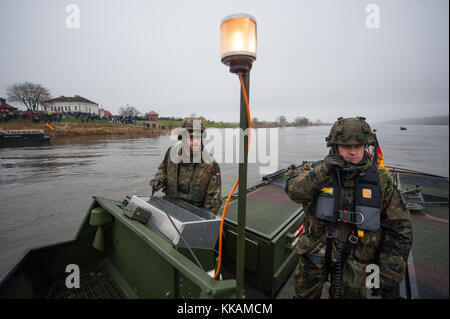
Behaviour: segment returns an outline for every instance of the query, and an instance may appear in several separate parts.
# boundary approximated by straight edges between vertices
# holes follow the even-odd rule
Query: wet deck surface
[[[422,212],[412,214],[413,232],[413,242],[412,253],[414,257],[414,264],[418,289],[420,298],[449,298],[449,277],[448,273],[449,265],[448,251],[449,253],[448,226],[448,207],[425,207]],[[442,218],[444,214],[447,214],[446,218]]]
[[[246,228],[266,238],[270,239],[274,237],[282,226],[296,215],[299,205],[291,200],[284,191],[284,189],[275,184],[272,183],[250,191],[247,195],[246,224]],[[226,213],[227,219],[237,222],[238,201],[234,199],[229,205]]]
[[[414,189],[418,184],[421,192],[419,197],[404,195],[406,201],[412,203],[416,203],[422,206],[423,210],[411,210],[413,229],[413,241],[412,252],[419,298],[449,298],[449,211],[448,202],[449,192],[448,179],[444,178],[425,176],[422,177],[409,174],[399,174],[399,183],[401,191]]]

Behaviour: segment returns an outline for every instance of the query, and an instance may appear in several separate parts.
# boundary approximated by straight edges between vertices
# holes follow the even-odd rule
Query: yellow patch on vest
[[[332,195],[333,193],[333,188],[327,187],[323,187],[321,190],[321,191]]]
[[[362,197],[365,198],[372,198],[372,194],[371,189],[363,189],[362,192]]]

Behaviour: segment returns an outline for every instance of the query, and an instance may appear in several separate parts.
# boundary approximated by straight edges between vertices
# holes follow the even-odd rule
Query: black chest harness
[[[324,224],[327,241],[326,246],[325,261],[327,271],[330,275],[333,271],[331,263],[331,257],[332,247],[335,236],[334,228],[336,224],[341,223],[353,224],[354,228],[348,238],[345,247],[340,246],[337,250],[337,259],[334,271],[335,277],[335,289],[334,294],[337,299],[341,294],[342,269],[348,256],[351,252],[358,242],[359,238],[364,236],[364,231],[379,231],[380,225],[381,192],[379,187],[377,169],[376,164],[372,164],[363,176],[357,176],[354,189],[354,210],[341,209],[340,204],[341,183],[338,171],[336,174],[331,185],[322,188],[317,200],[316,205],[315,217]]]
[[[341,183],[338,173],[333,180],[333,184],[322,188],[317,200],[315,216],[325,224],[335,224],[339,222],[354,224],[358,230],[377,231],[380,227],[380,218],[381,196],[380,190],[378,184],[378,177],[377,170],[375,165],[371,165],[363,176],[358,176],[355,183],[354,204],[354,211],[345,210],[340,208],[340,201]]]

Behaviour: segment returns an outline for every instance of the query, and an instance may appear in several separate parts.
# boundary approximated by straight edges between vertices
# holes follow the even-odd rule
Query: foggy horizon
[[[0,35],[2,49],[0,53],[0,97],[6,98],[6,87],[21,82],[37,83],[47,88],[53,97],[79,95],[97,103],[104,109],[116,115],[120,107],[133,106],[143,113],[154,110],[162,117],[186,117],[193,113],[215,121],[239,122],[240,81],[220,62],[220,21],[232,13],[248,13],[256,18],[258,31],[257,56],[250,74],[250,113],[260,121],[274,121],[283,114],[290,123],[299,115],[312,121],[333,122],[340,116],[348,117],[363,116],[371,123],[400,119],[448,115],[449,91],[449,44],[448,40],[449,4],[444,0],[363,1],[357,0],[330,1],[227,1],[126,1],[17,1],[8,0],[0,2]],[[373,3],[379,7],[379,28],[368,28],[366,6]],[[79,7],[79,28],[67,28],[66,19],[71,13],[65,9],[72,3]],[[10,102],[15,106],[24,109],[20,103]]]

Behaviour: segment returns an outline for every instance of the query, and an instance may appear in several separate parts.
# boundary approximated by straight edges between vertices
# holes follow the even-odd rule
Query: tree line
[[[278,127],[291,126],[306,126],[325,125],[329,125],[329,123],[325,123],[323,122],[319,119],[314,122],[310,121],[308,118],[301,116],[297,116],[291,123],[287,120],[286,116],[282,115],[281,115],[277,117],[275,122],[260,121],[255,117],[251,120],[253,125],[254,124],[271,124]]]
[[[49,99],[52,97],[49,90],[41,85],[29,82],[24,82],[20,83],[14,84],[6,88],[7,100],[14,102],[20,102],[25,105],[28,111],[38,111],[38,108],[41,102]],[[327,125],[330,123],[322,123],[319,118],[316,122],[311,122],[308,118],[301,116],[295,117],[294,121],[289,122],[284,114],[277,117],[276,122],[269,122],[263,121],[261,122],[255,117],[251,120],[253,124],[270,124],[281,127],[288,126],[300,126],[323,125]],[[127,117],[139,117],[143,115],[136,107],[128,106],[126,107],[120,107],[118,112],[120,116]],[[159,117],[160,120],[182,120],[181,118],[169,117]]]
[[[27,111],[38,111],[40,103],[44,101],[53,98],[49,90],[43,86],[39,84],[28,82],[19,82],[6,87],[7,100],[13,102],[20,102],[26,107]],[[127,107],[119,107],[119,115],[126,117],[137,117],[143,114],[135,107],[131,107],[127,105]]]

